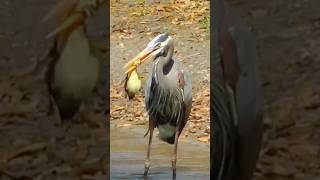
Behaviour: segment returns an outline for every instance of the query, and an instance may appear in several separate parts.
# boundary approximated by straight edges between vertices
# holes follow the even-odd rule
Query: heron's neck
[[[174,51],[174,46],[172,42],[171,41],[168,45],[168,49],[167,53],[166,53],[163,61],[163,65],[162,68],[163,68],[171,62],[172,60],[173,55]]]
[[[166,54],[163,55],[159,61],[157,65],[157,73],[160,74],[166,75],[167,74],[166,69],[171,67],[167,67],[170,66],[172,63],[173,59],[172,59],[174,51],[174,48],[173,43],[169,43],[171,44],[168,44],[168,49],[166,53]]]
[[[155,70],[157,78],[158,82],[163,81],[159,84],[165,84],[167,82],[166,79],[167,78],[169,77],[165,76],[170,72],[171,69],[173,64],[173,60],[172,58],[174,50],[173,44],[169,44],[169,47],[167,53],[162,56],[158,58],[160,58],[156,66],[154,67],[156,68]]]

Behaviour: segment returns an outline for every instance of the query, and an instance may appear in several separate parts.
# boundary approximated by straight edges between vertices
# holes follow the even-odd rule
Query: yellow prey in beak
[[[128,73],[125,80],[125,89],[127,96],[131,99],[135,96],[136,92],[137,94],[141,88],[141,80],[137,72],[137,69],[135,69]]]

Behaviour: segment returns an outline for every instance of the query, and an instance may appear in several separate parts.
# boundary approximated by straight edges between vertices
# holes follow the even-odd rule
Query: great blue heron
[[[155,37],[139,55],[127,64],[127,66],[134,64],[138,64],[142,63],[148,59],[153,59],[153,64],[150,75],[145,88],[145,103],[149,116],[149,128],[145,136],[150,132],[146,159],[145,164],[145,169],[144,174],[147,175],[150,165],[150,152],[154,128],[158,128],[159,132],[159,138],[164,141],[170,144],[174,144],[174,150],[172,162],[173,176],[176,176],[177,148],[179,135],[185,126],[191,110],[192,102],[192,96],[191,77],[188,71],[184,69],[180,61],[173,58],[174,49],[173,40],[166,32]]]
[[[262,112],[261,87],[256,60],[256,48],[255,43],[251,34],[238,17],[230,13],[223,3],[219,7],[219,20],[218,42],[220,58],[216,56],[214,58],[214,65],[213,80],[211,83],[213,103],[211,105],[211,116],[213,120],[213,144],[211,145],[212,159],[211,166],[212,164],[211,173],[214,180],[248,180],[252,177],[260,151],[262,136]]]
[[[88,16],[92,16],[97,9],[104,1],[83,0],[81,1],[71,0],[61,1],[55,6],[52,9],[44,19],[44,21],[54,18],[61,17],[63,21],[61,25],[49,34],[48,37],[54,37],[54,46],[49,55],[51,62],[48,73],[48,79],[49,91],[57,105],[61,120],[62,119],[72,118],[79,109],[81,103],[90,99],[94,91],[102,80],[102,67],[103,57],[102,52],[91,44],[86,33],[85,20]]]

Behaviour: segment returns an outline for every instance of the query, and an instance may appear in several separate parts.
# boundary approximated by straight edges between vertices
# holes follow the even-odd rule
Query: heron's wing
[[[183,93],[183,98],[185,106],[186,104],[187,109],[190,108],[191,110],[192,98],[192,80],[190,71],[186,68],[182,66],[184,65],[179,60],[173,59],[174,63],[174,67],[173,67],[175,70],[173,74],[172,72],[172,78],[173,78],[178,80],[178,84]],[[189,113],[185,114],[188,115],[188,114]],[[177,75],[176,73],[177,71]]]
[[[183,104],[184,110],[182,119],[184,122],[182,127],[179,128],[183,128],[186,123],[188,118],[191,111],[192,103],[192,90],[191,81],[191,77],[190,72],[183,68],[181,68],[178,73],[178,82],[179,86],[182,91],[183,99]]]
[[[186,69],[182,69],[179,73],[178,78],[179,76],[179,82],[180,86],[183,90],[184,102],[186,106],[191,108],[192,98],[192,92],[191,79],[191,75]]]
[[[152,74],[150,74],[146,84],[145,91],[145,103],[146,109],[149,109],[150,103],[153,98],[153,92],[152,92],[153,90],[152,89],[156,86],[153,76],[153,72],[150,73]]]
[[[153,74],[154,76],[154,72],[152,71],[147,81],[145,89],[145,103],[146,109],[148,112],[150,107],[153,99],[154,93],[153,93],[156,86],[156,84]],[[154,128],[156,123],[155,124],[155,119],[150,118],[150,115],[149,118],[149,126],[148,130],[145,134],[144,137],[148,134],[150,130]]]
[[[213,177],[218,180],[229,179],[234,179],[234,171],[236,170],[236,166],[235,162],[236,158],[236,127],[234,126],[232,114],[229,103],[230,101],[226,85],[222,78],[218,79],[217,76],[211,83],[211,87],[214,91],[213,95],[212,93],[213,102],[211,105],[211,117],[213,117],[213,132],[214,132],[212,136],[213,142],[212,150],[213,154],[212,162],[211,162],[214,173],[213,172]]]

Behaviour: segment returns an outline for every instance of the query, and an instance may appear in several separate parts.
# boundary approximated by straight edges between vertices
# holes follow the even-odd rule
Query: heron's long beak
[[[64,31],[70,31],[74,29],[76,27],[83,24],[85,20],[85,16],[84,14],[79,12],[80,13],[75,13],[70,16],[58,27],[47,35],[47,39],[48,38],[52,37]]]
[[[71,11],[76,7],[78,1],[76,0],[60,0],[49,12],[42,20],[41,22],[47,22],[49,20],[55,19],[60,21],[66,18]]]
[[[151,48],[148,47],[141,52],[135,57],[127,63],[126,64],[123,68],[127,68],[129,69],[125,72],[126,74],[137,68],[137,66],[152,58],[153,57],[161,51],[161,47]]]

